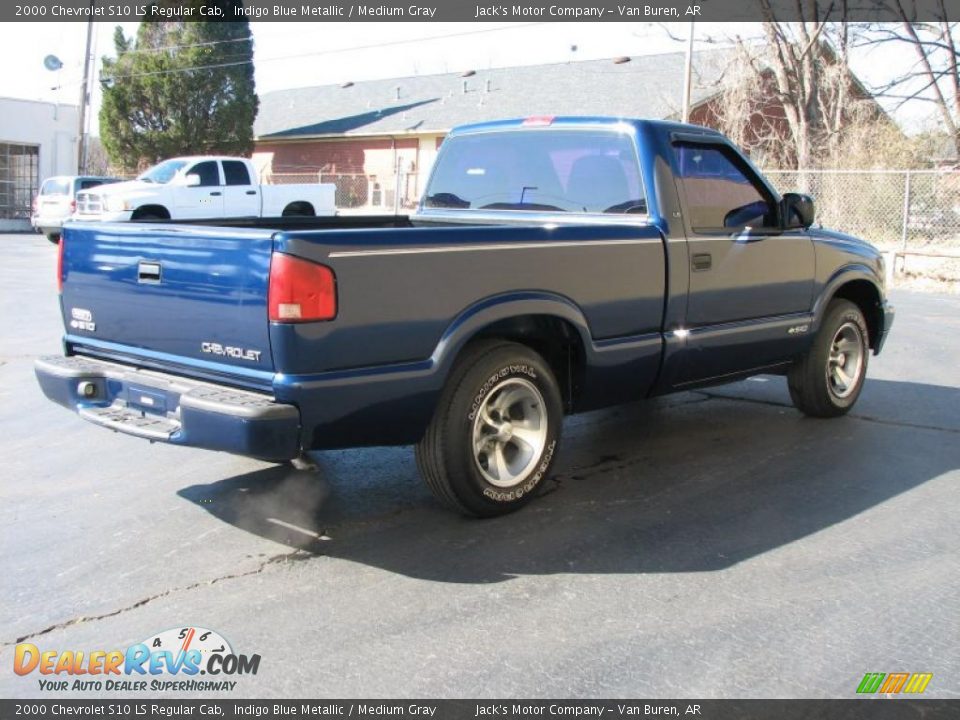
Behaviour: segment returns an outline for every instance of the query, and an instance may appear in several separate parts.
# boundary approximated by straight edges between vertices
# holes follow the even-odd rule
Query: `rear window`
[[[40,193],[42,195],[70,195],[70,181],[66,178],[50,178],[43,183]]]
[[[77,186],[78,184],[77,191],[81,191],[90,189],[101,185],[109,181],[102,179],[83,179],[78,181]]]
[[[491,133],[446,138],[423,202],[426,208],[464,208],[494,210],[549,211],[604,213],[644,213],[647,209],[634,146],[629,136],[617,132],[555,130],[551,129]]]

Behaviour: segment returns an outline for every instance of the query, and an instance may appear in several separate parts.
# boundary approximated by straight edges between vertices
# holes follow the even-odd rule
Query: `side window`
[[[204,161],[194,166],[185,174],[197,174],[200,178],[200,187],[220,186],[220,181],[217,161]]]
[[[690,225],[696,231],[710,231],[769,226],[774,224],[774,201],[763,188],[752,181],[730,149],[720,146],[688,144],[677,144],[674,149],[676,154],[680,181],[683,185]]]
[[[88,179],[79,181],[79,191],[87,190],[102,185],[104,181],[96,179]]]
[[[224,160],[223,167],[226,186],[244,186],[252,184],[249,175],[246,164],[240,161],[235,161]]]

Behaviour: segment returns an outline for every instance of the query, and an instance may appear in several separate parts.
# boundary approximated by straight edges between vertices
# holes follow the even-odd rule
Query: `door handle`
[[[156,284],[161,282],[161,267],[160,262],[140,261],[138,265],[138,282],[143,283]]]
[[[253,190],[248,190],[247,192],[246,190],[246,195],[256,195],[257,193],[257,191]]]
[[[222,193],[219,191],[214,191],[209,193],[212,196],[221,196]]]
[[[712,266],[712,256],[708,253],[703,253],[699,254],[694,254],[691,259],[692,269],[695,271],[702,271],[709,270]]]

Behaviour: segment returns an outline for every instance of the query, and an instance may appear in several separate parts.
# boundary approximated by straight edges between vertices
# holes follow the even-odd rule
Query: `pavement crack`
[[[316,555],[299,550],[289,553],[285,553],[272,556],[263,561],[255,568],[248,571],[228,574],[174,588],[169,589],[141,599],[127,606],[103,614],[77,617],[51,625],[41,630],[26,634],[12,642],[0,642],[0,647],[11,647],[15,645],[47,634],[57,630],[73,626],[102,620],[121,615],[144,606],[156,600],[178,593],[185,592],[202,587],[213,585],[219,582],[253,576],[262,573],[268,566],[288,562],[293,562],[316,557]]]

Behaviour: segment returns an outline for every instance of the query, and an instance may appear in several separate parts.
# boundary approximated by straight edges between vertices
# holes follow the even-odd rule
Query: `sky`
[[[255,22],[250,24],[255,46],[255,76],[259,94],[285,88],[496,67],[535,64],[685,50],[687,23],[413,23],[341,23]],[[79,101],[86,23],[0,23],[0,68],[15,69],[0,76],[0,95],[74,104]],[[852,69],[863,81],[879,83],[913,62],[912,49],[885,47],[883,51],[859,50],[851,58]],[[702,40],[728,38],[738,33],[745,38],[760,37],[760,23],[697,23],[695,29],[696,47],[716,47]],[[919,102],[903,107],[894,116],[909,133],[929,128],[933,122],[930,104]],[[100,56],[113,54],[112,39],[115,23],[94,23],[94,56],[98,59],[93,78],[98,76]],[[91,132],[97,134],[96,118],[100,101],[99,83],[93,82]],[[63,63],[63,69],[54,72],[44,69],[43,58],[54,53]],[[135,34],[137,22],[124,24],[127,35]]]

